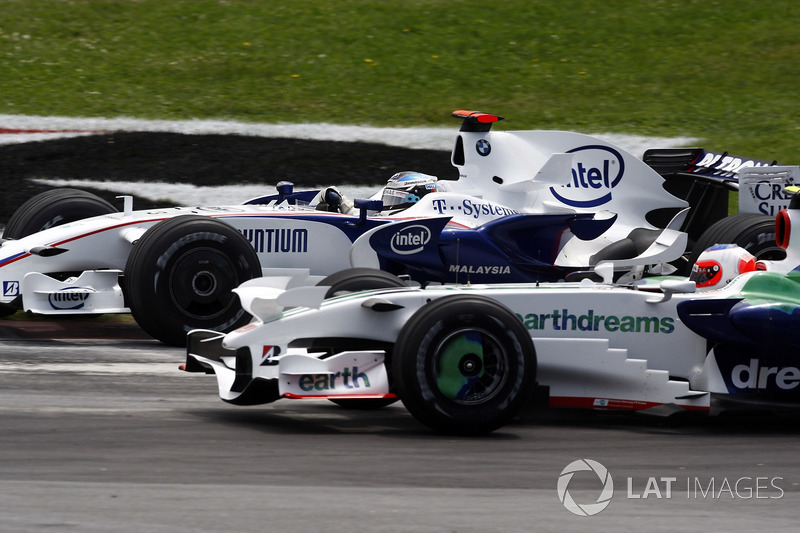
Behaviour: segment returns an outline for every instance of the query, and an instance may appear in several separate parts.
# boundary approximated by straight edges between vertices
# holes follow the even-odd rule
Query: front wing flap
[[[287,355],[281,358],[279,363],[280,381],[280,395],[289,398],[381,398],[394,397],[389,390],[388,376],[384,362],[384,351],[347,351],[323,360],[303,355]]]
[[[22,301],[24,310],[35,313],[52,315],[61,314],[91,314],[114,313],[129,313],[130,311],[125,305],[123,294],[118,281],[122,271],[109,269],[86,271],[76,278],[62,281],[38,272],[31,272],[25,275],[22,282]]]

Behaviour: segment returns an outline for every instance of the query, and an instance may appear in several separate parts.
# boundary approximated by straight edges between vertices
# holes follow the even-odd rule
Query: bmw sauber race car
[[[255,278],[235,290],[255,321],[226,335],[208,331],[190,332],[185,371],[216,373],[220,398],[235,405],[265,404],[283,398],[325,398],[341,402],[386,402],[399,398],[414,417],[435,430],[450,433],[485,433],[507,423],[537,385],[546,388],[550,406],[613,410],[671,409],[704,411],[728,403],[796,404],[800,398],[800,374],[795,355],[800,345],[796,332],[800,319],[800,271],[797,260],[800,240],[791,238],[792,225],[798,223],[800,197],[775,219],[779,245],[788,248],[789,265],[758,265],[751,254],[738,247],[717,246],[707,251],[690,278],[650,278],[624,286],[613,283],[613,267],[606,262],[595,269],[605,280],[555,283],[401,287],[346,293],[329,292],[327,285],[289,288],[287,279]],[[347,276],[366,278],[379,275],[358,269],[333,280],[332,287]]]
[[[463,121],[451,157],[460,174],[457,180],[441,180],[419,173],[398,173],[372,198],[351,202],[333,186],[319,191],[294,192],[290,183],[279,184],[278,194],[256,198],[235,206],[183,207],[135,211],[128,196],[121,212],[96,196],[72,189],[51,190],[28,201],[15,212],[6,227],[0,249],[0,309],[56,315],[131,312],[141,327],[152,336],[169,344],[184,345],[186,332],[198,328],[229,331],[250,321],[231,290],[249,279],[294,268],[308,269],[318,279],[349,267],[373,267],[421,282],[487,283],[555,280],[603,261],[613,260],[616,268],[634,275],[679,257],[686,247],[686,235],[676,229],[685,215],[686,202],[663,190],[663,177],[640,160],[605,141],[577,133],[542,131],[489,131],[501,117],[478,112],[458,111],[453,114]],[[647,218],[652,212],[667,213],[665,224],[654,226]]]

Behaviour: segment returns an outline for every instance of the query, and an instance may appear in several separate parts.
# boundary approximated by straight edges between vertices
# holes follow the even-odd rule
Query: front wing
[[[294,353],[276,354],[277,348],[273,346],[264,346],[262,355],[254,358],[249,347],[244,347],[234,351],[222,346],[223,335],[212,331],[196,330],[189,333],[187,345],[187,357],[183,370],[190,372],[214,373],[217,379],[220,396],[224,401],[238,405],[253,405],[273,402],[280,398],[301,399],[361,399],[394,398],[394,394],[390,392],[390,386],[382,350],[368,351],[345,351],[326,358],[323,354]]]

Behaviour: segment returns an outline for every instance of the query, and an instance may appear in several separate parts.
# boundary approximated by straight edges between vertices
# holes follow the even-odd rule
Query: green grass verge
[[[533,128],[699,137],[707,148],[797,164],[797,88],[800,81],[800,4],[795,0],[634,0],[513,0],[503,1],[407,0],[401,3],[376,0],[1,0],[0,5],[0,113],[46,115],[161,118],[170,119],[209,118],[267,122],[320,122],[384,125],[453,125],[448,112],[461,108],[486,110],[514,119],[500,124],[507,129]]]

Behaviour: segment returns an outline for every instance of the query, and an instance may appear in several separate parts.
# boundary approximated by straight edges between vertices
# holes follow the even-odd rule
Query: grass
[[[793,0],[629,0],[511,0],[486,3],[478,0],[407,0],[401,3],[376,0],[0,0],[0,114],[162,118],[169,119],[208,118],[266,122],[322,122],[382,125],[455,125],[448,112],[465,107],[498,113],[511,119],[500,125],[507,129],[533,128],[699,137],[706,148],[797,164],[796,141],[799,133],[797,88],[800,83],[800,4]]]

